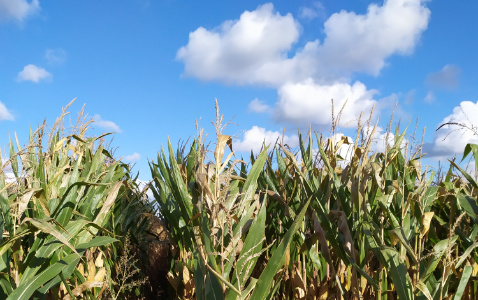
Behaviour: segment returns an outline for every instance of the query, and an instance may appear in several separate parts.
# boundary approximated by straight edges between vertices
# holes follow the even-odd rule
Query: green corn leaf
[[[476,198],[466,195],[461,192],[459,192],[457,196],[458,201],[460,205],[474,222],[476,224],[478,224],[478,207]]]
[[[399,299],[414,299],[413,289],[410,278],[408,275],[407,270],[404,264],[399,261],[399,254],[394,248],[386,247],[382,247],[381,252],[384,257],[387,264],[387,270],[391,277],[398,295]]]
[[[463,162],[466,157],[468,156],[470,152],[472,152],[475,159],[475,170],[478,170],[478,145],[469,143],[465,147],[462,159],[461,161]]]
[[[462,299],[463,294],[469,280],[472,274],[473,268],[470,266],[465,266],[465,267],[461,276],[461,278],[457,289],[453,299],[456,300]]]
[[[433,300],[433,298],[428,288],[423,282],[419,280],[416,284],[416,288],[423,293],[423,294],[427,299],[428,300]]]
[[[464,170],[457,165],[454,161],[450,160],[449,161],[451,165],[452,166],[459,170],[472,186],[476,189],[478,189],[478,185],[476,181],[475,181],[473,177]]]
[[[266,209],[265,201],[257,216],[255,217],[250,229],[244,242],[243,246],[236,263],[236,267],[232,279],[232,283],[237,289],[239,288],[238,279],[241,284],[241,289],[243,289],[253,270],[259,256],[262,250],[262,246],[265,233]],[[236,295],[232,290],[227,294],[226,299],[235,299]]]
[[[49,281],[55,277],[66,268],[70,264],[65,261],[59,261],[49,266],[39,274],[27,281],[23,281],[23,284],[20,284],[9,296],[6,300],[29,300],[33,293]],[[76,265],[80,258],[78,257],[77,259],[70,263]]]
[[[458,260],[455,265],[456,270],[457,269],[465,262],[467,258],[469,258],[472,251],[477,247],[478,247],[478,242],[475,242],[465,250],[463,254],[462,254]]]
[[[279,245],[275,250],[268,262],[265,268],[257,281],[256,286],[252,294],[251,299],[264,299],[270,291],[274,277],[279,270],[284,264],[285,261],[286,251],[293,237],[302,224],[302,222],[308,207],[312,199],[309,199],[305,204],[287,232]]]
[[[14,147],[13,143],[10,137],[9,137],[10,155],[10,162],[12,169],[13,172],[16,178],[18,178],[18,162],[16,153]]]
[[[265,147],[264,152],[260,153],[256,160],[252,166],[250,171],[247,177],[242,190],[242,194],[239,211],[244,211],[239,222],[233,230],[233,235],[236,236],[240,230],[242,230],[246,222],[250,220],[253,214],[255,209],[254,205],[251,200],[253,199],[256,192],[257,186],[257,180],[260,174],[262,173],[267,156],[267,151],[268,147]]]
[[[51,235],[58,239],[61,242],[68,247],[79,256],[78,252],[75,249],[68,241],[63,234],[58,231],[54,226],[48,222],[44,220],[40,220],[29,218],[28,217],[24,219],[24,222],[28,222],[41,231]]]
[[[192,208],[193,208],[190,196],[188,192],[187,187],[183,180],[176,158],[175,158],[173,149],[171,144],[168,140],[169,156],[171,171],[171,188],[175,194],[176,200],[181,208],[181,212],[186,223],[190,220],[193,215],[192,212]]]
[[[94,238],[89,242],[84,244],[78,245],[77,250],[82,256],[87,249],[94,247],[104,246],[118,241],[117,239],[107,236],[100,236]],[[62,281],[59,275],[53,279],[39,289],[38,290],[39,294],[44,294],[51,288]],[[69,278],[73,273],[76,270],[77,264],[71,263],[66,267],[61,272],[65,278]]]

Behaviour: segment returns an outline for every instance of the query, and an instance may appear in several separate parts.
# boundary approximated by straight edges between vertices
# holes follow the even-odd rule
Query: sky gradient
[[[374,122],[378,120],[377,145],[386,138],[385,131],[394,110],[394,124],[411,122],[409,133],[413,133],[416,119],[419,118],[417,139],[421,139],[421,131],[426,127],[424,150],[432,161],[461,155],[467,142],[478,143],[478,138],[470,131],[456,131],[449,125],[435,131],[443,122],[462,122],[473,128],[478,125],[478,34],[477,1],[423,1],[417,0],[359,1],[285,1],[269,2],[247,1],[50,1],[0,0],[0,144],[4,154],[9,134],[17,132],[20,142],[26,142],[30,125],[34,128],[45,119],[52,124],[64,106],[75,97],[77,102],[70,108],[73,121],[84,103],[86,112],[95,120],[93,133],[116,131],[113,143],[117,155],[134,164],[143,179],[149,179],[148,160],[153,159],[169,137],[174,144],[196,135],[195,118],[213,138],[214,130],[210,123],[215,119],[214,98],[218,99],[221,111],[227,120],[235,118],[225,132],[234,136],[233,149],[240,154],[259,149],[262,141],[273,142],[285,132],[284,143],[297,147],[297,129],[312,129],[327,133],[331,123],[331,98],[337,112],[347,100],[340,122],[341,133],[354,137],[360,112],[369,113],[374,106]]]

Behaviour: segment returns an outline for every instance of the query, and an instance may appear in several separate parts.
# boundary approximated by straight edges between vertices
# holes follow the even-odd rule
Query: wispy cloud
[[[17,78],[18,81],[31,81],[37,83],[43,80],[51,80],[52,78],[52,74],[45,70],[45,69],[32,64],[31,64],[24,66],[23,70],[18,73]]]
[[[45,55],[46,60],[47,60],[50,65],[59,65],[64,63],[66,59],[66,52],[65,50],[61,48],[56,48],[58,49],[47,49]]]
[[[256,98],[250,102],[248,106],[248,111],[251,112],[259,113],[263,113],[270,109],[270,106],[266,104],[265,104],[260,100]]]
[[[38,0],[33,0],[29,2],[25,0],[0,0],[0,21],[5,21],[14,20],[20,22],[24,21],[28,17],[34,15],[40,11],[40,5]]]
[[[428,91],[424,99],[425,102],[427,103],[431,103],[435,102],[436,98],[433,91]]]
[[[104,120],[103,120],[99,114],[97,114],[93,116],[94,124],[98,125],[97,126],[107,130],[111,130],[115,132],[120,133],[121,131],[120,127],[112,121]]]
[[[7,120],[9,120],[13,121],[14,120],[14,116],[11,113],[7,108],[4,103],[0,102],[0,121]]]
[[[136,162],[140,160],[141,159],[141,155],[138,153],[136,152],[130,155],[125,156],[123,160],[127,162]]]
[[[428,74],[426,80],[427,84],[436,88],[454,89],[454,88],[458,87],[459,83],[459,76],[461,73],[461,68],[455,65],[448,64],[443,67],[440,71]]]
[[[304,6],[300,7],[299,12],[299,18],[306,19],[310,19],[308,20],[314,19],[320,17],[325,17],[325,9],[324,5],[320,2],[315,2],[310,6]]]

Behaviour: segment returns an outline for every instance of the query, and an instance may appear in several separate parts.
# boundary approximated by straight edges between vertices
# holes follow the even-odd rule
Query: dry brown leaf
[[[31,190],[22,195],[22,196],[19,202],[18,207],[18,218],[20,218],[23,213],[26,209],[29,202],[33,194],[36,190]]]
[[[94,281],[103,281],[105,277],[106,273],[106,271],[105,267],[101,267],[98,271],[94,277]]]
[[[77,268],[77,269],[82,276],[85,277],[85,272],[83,263],[80,263]]]
[[[232,141],[231,136],[227,135],[220,135],[218,136],[217,137],[217,142],[215,150],[214,155],[216,161],[216,165],[221,166],[226,144],[229,145],[231,152],[232,150]]]
[[[88,260],[88,274],[87,281],[94,281],[94,280],[96,273],[96,268],[95,264],[93,260]]]
[[[305,299],[306,295],[304,283],[302,279],[300,274],[300,270],[298,269],[297,265],[295,265],[291,275],[291,279],[292,287],[294,291],[294,299]]]
[[[88,290],[92,288],[104,286],[102,281],[88,281],[78,286],[74,289],[72,291],[73,295],[78,297],[82,295],[84,291]],[[72,299],[68,293],[63,299],[67,300],[71,300]]]
[[[422,217],[422,226],[421,230],[420,235],[421,238],[427,234],[429,230],[432,218],[433,218],[434,214],[434,212],[425,212]]]
[[[328,298],[328,288],[327,281],[326,281],[322,283],[319,289],[319,293],[318,298],[320,300],[327,300]]]
[[[103,267],[103,263],[102,254],[104,253],[100,252],[99,253],[95,261],[95,266],[99,268]]]
[[[167,279],[170,284],[174,289],[177,294],[178,291],[179,281],[178,277],[174,275],[170,272],[167,275]]]
[[[182,272],[183,280],[183,284],[185,285],[189,282],[191,278],[190,279],[190,274],[188,268],[185,266],[183,266]]]
[[[288,268],[290,260],[290,250],[288,246],[286,249],[286,252],[284,266],[286,268]]]

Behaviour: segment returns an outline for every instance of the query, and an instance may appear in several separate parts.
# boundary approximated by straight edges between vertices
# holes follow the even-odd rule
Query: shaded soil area
[[[153,242],[149,244],[149,265],[150,267],[147,274],[151,288],[151,299],[166,299],[170,298],[168,291],[169,287],[169,283],[167,279],[167,274],[170,268],[171,263],[169,255],[169,250],[170,246],[168,238],[168,234],[167,230],[158,217],[154,217],[151,226],[150,231],[159,237],[159,242]]]

